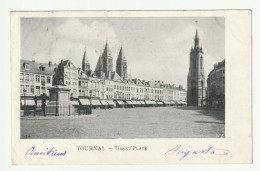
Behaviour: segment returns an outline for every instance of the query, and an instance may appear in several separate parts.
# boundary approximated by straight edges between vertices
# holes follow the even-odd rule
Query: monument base
[[[46,104],[45,113],[46,115],[65,116],[73,115],[75,110],[74,106],[70,103],[69,95],[70,89],[65,86],[61,85],[56,85],[58,86],[55,86],[48,88],[50,93],[50,101]]]

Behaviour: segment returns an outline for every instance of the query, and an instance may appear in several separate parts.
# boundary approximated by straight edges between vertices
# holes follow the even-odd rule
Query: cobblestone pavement
[[[225,116],[224,111],[220,111],[194,108],[188,107],[153,107],[147,108],[141,107],[143,108],[111,109],[104,110],[104,109],[93,110],[93,115],[83,116],[74,116],[70,118],[69,116],[61,118],[49,117],[42,119],[44,117],[28,118],[21,118],[21,138],[46,139],[81,138],[162,138],[211,138],[224,137],[225,129]]]

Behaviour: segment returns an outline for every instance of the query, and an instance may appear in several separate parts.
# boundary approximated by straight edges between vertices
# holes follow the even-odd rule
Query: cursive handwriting
[[[211,147],[209,147],[205,149],[196,151],[197,150],[183,150],[181,145],[179,145],[171,149],[166,152],[165,151],[165,155],[174,154],[176,154],[180,156],[179,160],[181,160],[188,156],[189,155],[197,155],[201,154],[208,155],[206,154],[211,155],[227,155],[229,154],[229,150],[225,149],[218,149]]]
[[[50,148],[46,148],[46,150],[42,151],[39,152],[39,151],[35,149],[35,146],[31,147],[25,154],[26,155],[30,155],[34,156],[38,155],[49,156],[64,156],[66,155],[66,151],[62,152],[59,152],[53,147],[49,149]]]

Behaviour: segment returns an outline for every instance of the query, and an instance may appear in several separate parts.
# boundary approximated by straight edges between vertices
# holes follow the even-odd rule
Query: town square
[[[225,138],[225,69],[224,46],[224,22],[223,17],[217,18],[199,18],[200,22],[195,18],[163,18],[159,19],[145,18],[112,19],[108,21],[104,18],[50,19],[37,19],[25,18],[21,19],[22,27],[22,45],[22,50],[20,62],[20,135],[21,139],[94,138],[219,138]],[[167,37],[166,30],[175,33],[183,32],[180,37]],[[50,53],[32,42],[39,38]],[[209,23],[218,26],[214,28],[218,37],[212,37],[209,31],[213,28]],[[62,49],[56,46],[58,43],[69,44],[69,49]],[[169,46],[171,42],[180,48],[173,49]],[[201,43],[214,41],[216,46],[205,44]],[[180,27],[172,28],[172,23],[179,23]],[[77,29],[78,34],[71,33],[71,28]],[[157,22],[163,24],[165,30],[162,30],[162,26],[154,24]],[[80,48],[73,43],[75,40],[79,42]],[[135,39],[126,33],[136,35]],[[137,22],[143,27],[135,27]],[[140,33],[147,37],[141,39]],[[34,29],[34,24],[40,25]]]
[[[55,139],[64,138],[68,139],[79,138],[96,138],[100,139],[105,138],[133,138],[133,134],[135,138],[206,138],[224,138],[225,126],[225,119],[224,111],[214,110],[210,110],[183,106],[185,107],[155,107],[147,108],[143,107],[126,109],[127,108],[109,109],[100,109],[94,110],[92,115],[86,115],[64,116],[57,117],[53,116],[44,118],[35,116],[36,117],[25,117],[21,119],[21,138],[43,139]]]

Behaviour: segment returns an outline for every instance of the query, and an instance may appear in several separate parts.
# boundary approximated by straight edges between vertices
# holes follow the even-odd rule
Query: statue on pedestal
[[[64,82],[64,68],[63,61],[62,59],[58,66],[59,67],[54,69],[55,73],[53,77],[53,84],[51,85],[65,85]]]

